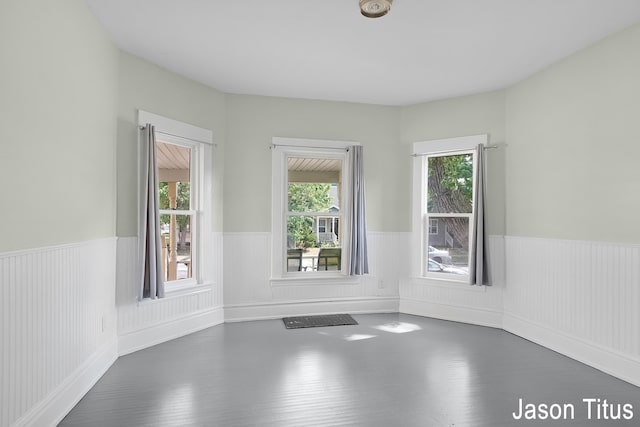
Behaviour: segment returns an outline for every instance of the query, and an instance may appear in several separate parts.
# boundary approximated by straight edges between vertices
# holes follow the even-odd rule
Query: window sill
[[[165,298],[157,298],[153,299],[147,298],[137,302],[138,306],[164,301],[175,298],[202,293],[211,292],[213,283],[206,282],[201,284],[195,284],[182,287],[178,289],[173,290],[165,291]]]
[[[270,279],[271,287],[290,286],[312,286],[317,285],[321,286],[325,285],[355,285],[360,284],[360,278],[337,273],[315,274],[311,277],[306,276],[303,273],[299,275],[297,274],[280,277],[274,277]]]
[[[413,283],[420,285],[425,285],[450,289],[453,289],[470,292],[486,292],[487,286],[481,285],[469,285],[467,281],[454,280],[445,278],[433,277],[427,277],[422,276],[418,277],[412,277],[411,279]]]

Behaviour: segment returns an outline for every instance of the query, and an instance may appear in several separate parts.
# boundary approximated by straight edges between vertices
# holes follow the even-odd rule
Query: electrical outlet
[[[381,278],[378,282],[378,289],[383,289],[384,287],[384,282]]]

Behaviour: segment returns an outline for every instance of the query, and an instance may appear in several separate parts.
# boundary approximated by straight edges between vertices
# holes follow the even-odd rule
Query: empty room
[[[0,238],[0,427],[99,426],[637,426],[640,422],[640,166],[640,3],[636,0],[326,0],[322,3],[297,0],[66,0],[3,0],[0,8],[0,174],[3,180]]]

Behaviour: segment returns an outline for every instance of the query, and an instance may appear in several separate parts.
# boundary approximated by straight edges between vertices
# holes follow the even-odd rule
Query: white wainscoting
[[[213,278],[211,282],[197,288],[169,294],[162,299],[137,302],[137,285],[139,276],[137,262],[137,237],[118,237],[117,258],[117,299],[119,350],[120,356],[224,322],[222,306],[223,297],[222,284],[222,233],[211,233],[205,243],[206,247],[204,253],[208,254],[204,261],[205,277]]]
[[[400,312],[410,314],[493,327],[502,328],[504,277],[504,236],[489,236],[489,256],[492,286],[470,286],[466,284],[421,278],[409,278],[402,281],[400,287]]]
[[[117,358],[115,294],[115,266],[116,238],[106,238],[97,240],[0,254],[0,408],[0,426],[55,426],[93,385]]]
[[[504,329],[640,386],[640,245],[515,237],[506,237],[507,284],[504,296]]]
[[[408,250],[409,233],[392,233],[368,232],[369,262],[370,274],[356,278],[304,280],[296,281],[271,281],[271,233],[266,232],[244,233],[236,233],[224,234],[225,290],[225,321],[251,320],[280,317],[286,315],[332,313],[341,311],[356,312],[369,312],[398,311],[398,288],[401,274],[409,269]]]

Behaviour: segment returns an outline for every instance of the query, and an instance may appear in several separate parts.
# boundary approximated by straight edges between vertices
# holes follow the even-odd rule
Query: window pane
[[[342,161],[338,159],[324,158],[312,158],[291,157],[287,158],[288,166],[288,212],[340,212],[341,179]]]
[[[335,271],[341,269],[341,251],[339,217],[295,216],[288,216],[287,221],[287,271],[326,271],[331,270]],[[323,231],[319,228],[320,221],[324,221],[325,227]]]
[[[192,278],[192,252],[191,248],[192,240],[192,215],[161,214],[161,232],[164,243],[162,250],[162,260],[163,276],[165,281],[178,280]]]
[[[191,198],[191,148],[184,146],[162,142],[157,142],[157,158],[159,183],[158,187],[160,206],[160,210],[189,210],[193,209]],[[161,217],[160,225],[164,243],[162,250],[162,263],[164,281],[182,280],[192,278],[192,229],[193,219],[191,214],[173,214],[163,213]]]
[[[167,143],[158,142],[157,147],[157,158],[159,183],[160,209],[168,209],[191,210],[191,194],[190,187],[191,171],[190,167],[191,155],[191,148]]]
[[[159,182],[159,192],[160,210],[176,209],[181,210],[190,210],[190,182]]]
[[[336,200],[332,193],[336,193],[335,188],[335,184],[323,183],[290,183],[288,187],[288,206],[289,212],[329,212],[333,206],[336,212],[340,209],[335,205]]]
[[[464,275],[468,274],[469,258],[469,219],[457,217],[444,217],[432,218],[428,220],[438,219],[438,234],[430,234],[427,228],[425,235],[426,246],[428,247],[428,255],[425,260],[426,267],[426,271],[432,273],[434,272]]]
[[[341,270],[341,248],[340,205],[341,191],[342,159],[327,157],[300,157],[287,157],[287,206],[289,213],[304,213],[304,216],[287,215],[287,272],[302,271],[309,272],[321,270]]]
[[[427,182],[427,212],[432,213],[472,213],[473,185],[473,154],[462,154],[460,155],[428,157],[427,162],[428,173]]]

